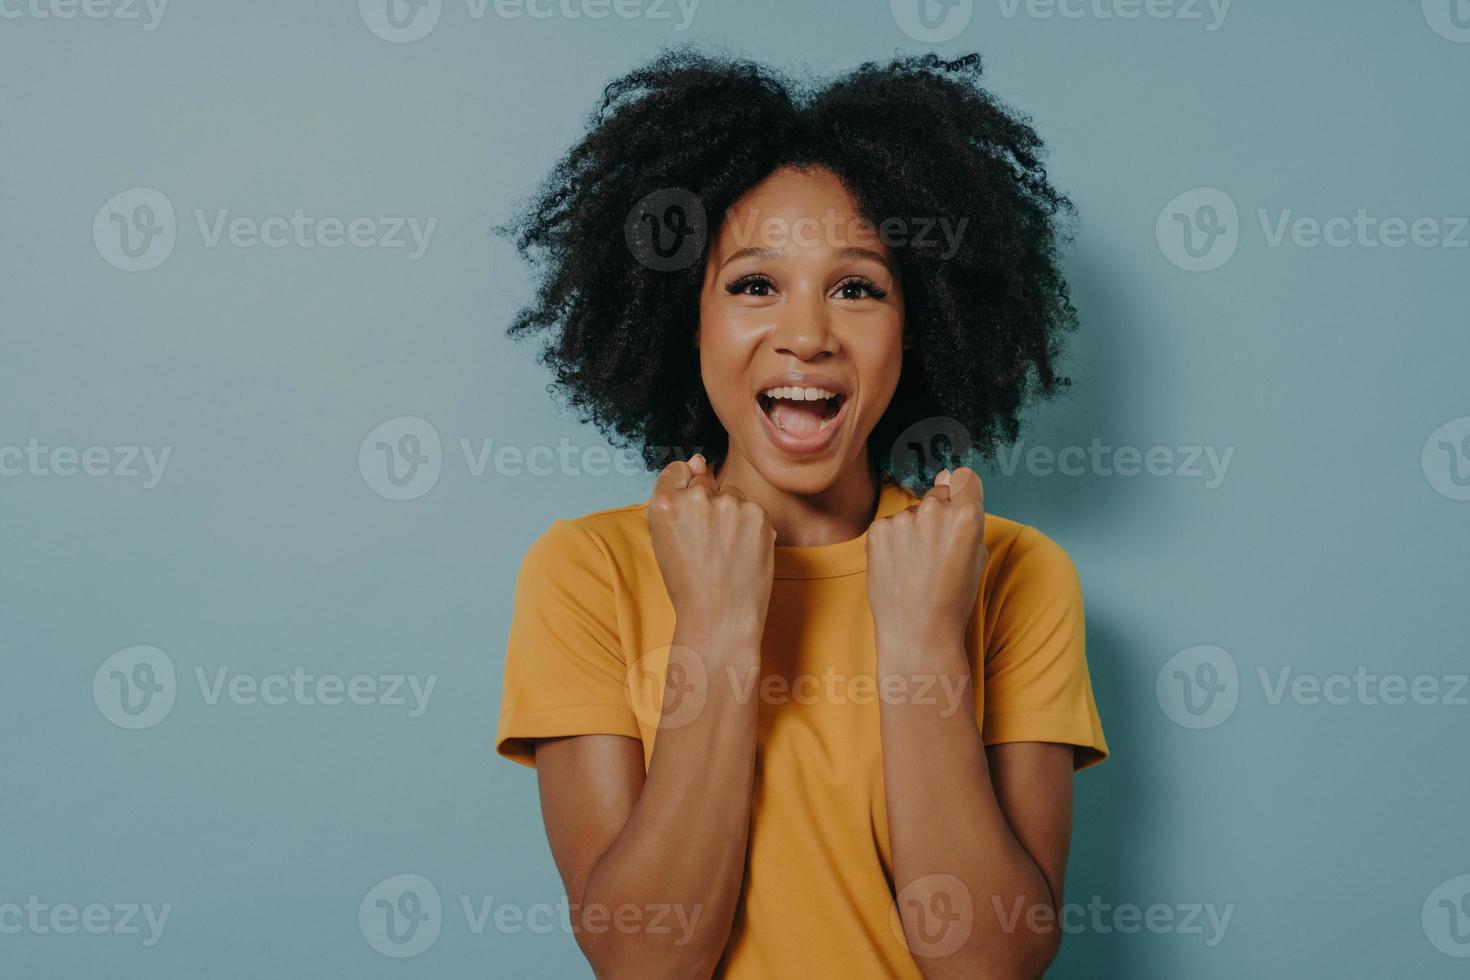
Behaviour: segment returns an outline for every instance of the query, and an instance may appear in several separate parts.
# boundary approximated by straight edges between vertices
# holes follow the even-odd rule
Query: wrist
[[[759,664],[763,623],[736,623],[720,625],[709,624],[678,618],[671,643],[695,651],[708,667],[729,664],[738,666],[752,663]]]
[[[880,672],[902,669],[907,670],[920,666],[932,672],[951,672],[968,671],[969,667],[962,631],[893,626],[878,626],[875,631],[876,661]]]

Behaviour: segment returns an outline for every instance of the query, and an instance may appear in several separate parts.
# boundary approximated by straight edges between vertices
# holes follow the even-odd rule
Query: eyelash
[[[879,286],[872,280],[863,276],[850,276],[839,283],[837,287],[839,291],[854,286],[864,289],[870,298],[881,300],[889,295],[887,290]],[[725,288],[729,295],[743,295],[752,285],[759,285],[769,288],[774,285],[770,278],[761,274],[750,274],[739,278],[727,284]]]

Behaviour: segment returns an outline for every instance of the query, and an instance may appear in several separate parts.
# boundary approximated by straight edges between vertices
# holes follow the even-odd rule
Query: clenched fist
[[[983,538],[985,518],[981,480],[973,470],[961,467],[952,473],[942,470],[920,504],[873,522],[866,536],[868,596],[880,650],[921,658],[924,650],[955,642],[962,635],[975,605],[987,556]]]
[[[763,508],[748,501],[736,487],[718,488],[702,456],[696,455],[687,463],[679,460],[668,465],[657,478],[647,513],[655,556],[676,614],[680,636],[687,641],[717,641],[715,646],[732,642],[758,650],[765,623],[773,580],[775,532]]]

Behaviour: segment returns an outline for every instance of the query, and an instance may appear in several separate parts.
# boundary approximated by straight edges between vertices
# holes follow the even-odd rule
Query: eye
[[[727,293],[731,295],[744,295],[758,297],[769,296],[774,287],[773,282],[766,276],[759,274],[751,274],[739,278],[729,283],[725,286]]]
[[[859,276],[854,276],[842,281],[837,288],[837,293],[840,298],[847,300],[860,300],[865,298],[882,299],[888,297],[888,291],[867,277]]]

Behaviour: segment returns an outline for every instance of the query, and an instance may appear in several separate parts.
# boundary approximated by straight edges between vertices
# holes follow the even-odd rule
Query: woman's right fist
[[[680,640],[759,643],[764,630],[773,576],[775,532],[763,508],[746,500],[736,488],[718,488],[703,457],[696,454],[689,462],[671,462],[657,477],[647,513],[654,552],[678,621]]]

